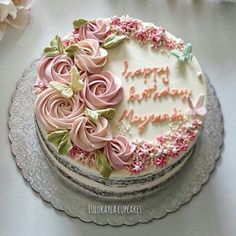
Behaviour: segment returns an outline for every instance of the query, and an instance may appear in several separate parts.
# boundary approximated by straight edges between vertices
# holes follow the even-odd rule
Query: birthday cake
[[[200,137],[206,111],[206,82],[201,68],[192,51],[192,46],[168,32],[162,27],[126,16],[90,20],[78,19],[73,22],[74,29],[63,37],[55,36],[46,48],[38,66],[38,77],[34,86],[36,91],[35,108],[35,118],[37,137],[46,157],[61,177],[75,187],[94,195],[111,198],[121,198],[142,196],[160,188],[171,181],[181,170],[193,152]]]

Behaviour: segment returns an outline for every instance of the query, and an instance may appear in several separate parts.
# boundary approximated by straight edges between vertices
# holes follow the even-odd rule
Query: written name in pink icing
[[[181,110],[177,110],[176,108],[173,108],[173,110],[171,114],[164,113],[156,114],[153,113],[145,115],[138,115],[134,114],[134,110],[132,108],[130,109],[125,109],[122,114],[119,120],[120,121],[126,119],[132,124],[136,124],[138,127],[138,132],[141,133],[142,133],[148,124],[149,123],[158,123],[168,121],[181,121],[184,119],[184,115]]]

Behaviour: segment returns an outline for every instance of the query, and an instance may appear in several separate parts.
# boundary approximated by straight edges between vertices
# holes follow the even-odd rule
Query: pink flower
[[[157,167],[161,167],[162,168],[167,165],[167,160],[168,160],[166,155],[162,154],[159,155],[154,158],[154,162]]]
[[[101,43],[102,42],[104,41],[106,37],[109,30],[108,22],[106,20],[102,19],[94,19],[96,20],[92,20],[85,24],[80,27],[76,32],[78,32],[80,36],[81,40],[90,39],[94,39]]]
[[[129,165],[129,172],[132,174],[137,174],[143,171],[145,167],[145,166],[142,161],[136,161],[132,163]]]
[[[95,152],[94,154],[93,150],[92,152],[88,152],[83,150],[76,146],[73,146],[70,150],[69,152],[71,157],[74,159],[82,160],[89,159],[94,159]]]
[[[102,72],[101,74],[97,74],[91,75],[84,79],[84,89],[82,95],[85,102],[87,106],[91,109],[100,109],[105,108],[114,107],[120,103],[122,101],[123,97],[123,90],[121,80],[110,72]]]
[[[73,97],[69,98],[64,97],[61,93],[51,88],[47,88],[40,93],[36,96],[35,105],[35,112],[37,119],[43,126],[47,132],[50,132],[61,129],[66,129],[70,130],[74,121],[83,113],[84,109],[84,103],[81,98],[79,93],[73,95]]]
[[[47,85],[52,81],[57,81],[65,84],[69,84],[71,81],[71,76],[70,72],[72,67],[74,64],[73,60],[71,58],[64,54],[53,57],[49,57],[45,56],[42,58],[38,67],[38,80]]]
[[[90,152],[97,149],[103,148],[106,144],[106,142],[111,140],[112,138],[112,132],[110,127],[106,118],[102,117],[99,118],[97,124],[92,123],[87,117],[81,116],[76,119],[73,124],[72,127],[70,134],[71,139],[74,145],[78,146],[81,149],[85,151]]]
[[[129,161],[132,156],[133,152],[134,152],[136,147],[134,144],[130,143],[126,137],[121,135],[118,135],[111,140],[112,141],[107,142],[104,148],[104,153],[108,160],[111,166],[116,170],[122,169],[124,167],[123,166],[127,165],[127,161]]]
[[[79,41],[76,45],[78,46],[78,50],[75,52],[74,56],[74,60],[76,65],[81,71],[85,71],[92,74],[101,72],[107,60],[108,53],[105,49],[100,47],[98,41],[94,39],[85,39],[87,40]]]
[[[170,39],[166,39],[166,47],[170,49],[173,49],[175,47],[175,43],[174,40]]]

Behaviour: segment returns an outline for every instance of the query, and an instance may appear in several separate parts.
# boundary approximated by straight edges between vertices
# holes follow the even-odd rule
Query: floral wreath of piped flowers
[[[160,136],[152,143],[146,141],[136,142],[131,142],[123,135],[113,136],[110,121],[115,115],[117,106],[122,102],[124,94],[121,79],[109,71],[103,71],[108,55],[107,50],[115,47],[128,37],[143,43],[150,43],[155,50],[164,45],[169,49],[178,50],[183,49],[183,43],[168,36],[163,28],[150,25],[144,25],[141,21],[128,17],[114,17],[109,19],[96,19],[92,20],[78,19],[73,22],[74,30],[63,38],[56,36],[44,50],[44,54],[38,67],[38,79],[34,87],[38,89],[35,104],[35,114],[47,133],[47,140],[55,145],[61,155],[68,155],[86,165],[96,167],[104,178],[109,178],[110,174],[115,170],[127,169],[132,174],[137,174],[154,165],[158,168],[164,168],[169,161],[188,149],[188,145],[197,135],[201,122],[197,120],[187,126],[180,125],[170,134]],[[186,59],[192,55],[188,53]]]

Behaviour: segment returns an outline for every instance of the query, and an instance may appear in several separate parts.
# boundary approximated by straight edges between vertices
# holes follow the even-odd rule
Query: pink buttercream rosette
[[[75,31],[78,32],[81,40],[90,39],[94,39],[100,43],[104,41],[107,36],[107,34],[109,30],[109,26],[107,20],[101,19],[94,19],[83,25],[77,30]]]
[[[61,95],[61,93],[51,88],[46,89],[36,96],[35,105],[35,112],[37,119],[43,126],[47,132],[51,132],[56,130],[65,129],[70,130],[75,120],[83,113],[84,109],[84,103],[81,98],[79,93],[75,94],[72,98],[67,98]]]
[[[84,79],[84,89],[82,93],[82,95],[87,107],[91,109],[101,109],[105,108],[114,107],[116,106],[122,101],[123,97],[123,90],[121,80],[110,72],[102,72],[99,74],[94,74],[89,76]]]
[[[72,67],[74,64],[73,60],[65,54],[61,54],[54,57],[51,57],[43,56],[38,67],[38,82],[42,82],[43,84],[47,85],[52,81],[56,81],[60,82],[64,84],[69,84],[71,81],[71,76],[70,72]]]
[[[128,164],[127,161],[129,161],[132,156],[133,152],[134,152],[136,147],[134,144],[130,143],[126,137],[121,135],[116,135],[111,141],[107,142],[105,147],[104,148],[104,153],[113,169],[118,170],[122,169],[124,166]]]
[[[82,71],[88,72],[88,73],[92,74],[101,72],[107,60],[107,55],[108,55],[107,51],[99,46],[99,42],[97,40],[93,39],[86,39],[82,41],[79,41],[76,45],[78,46],[78,50],[75,51],[74,56],[74,61],[77,67]]]
[[[77,146],[83,150],[89,152],[99,149],[103,148],[106,144],[106,142],[112,139],[112,132],[107,119],[103,117],[99,118],[96,125],[87,118],[87,117],[82,116],[75,120],[75,121],[72,126],[72,128],[70,134],[71,139],[74,145]]]

